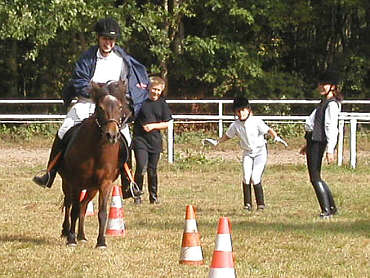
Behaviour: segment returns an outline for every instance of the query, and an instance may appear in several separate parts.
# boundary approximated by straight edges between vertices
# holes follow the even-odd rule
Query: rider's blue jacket
[[[74,97],[80,97],[90,98],[89,94],[90,82],[94,74],[96,66],[98,46],[93,46],[83,53],[76,63],[71,82],[63,89],[63,97],[64,103],[68,106]],[[141,87],[140,84],[148,85],[149,80],[146,67],[129,55],[120,47],[116,45],[113,50],[121,56],[128,67],[128,73],[127,77],[129,94],[132,100],[134,110],[136,116],[139,111],[143,102],[148,98],[148,93],[147,89]]]

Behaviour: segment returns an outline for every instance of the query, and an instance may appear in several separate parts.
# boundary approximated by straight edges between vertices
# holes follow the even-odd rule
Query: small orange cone
[[[91,216],[95,215],[93,206],[93,202],[91,201],[90,201],[87,206],[87,207],[86,211],[85,216]],[[81,191],[80,198],[80,203],[83,200],[86,194],[87,190],[85,189]]]
[[[125,234],[125,230],[124,215],[121,198],[119,186],[115,185],[114,184],[113,188],[111,204],[108,222],[106,230],[106,235],[115,236],[124,236]]]
[[[196,265],[200,265],[204,264],[203,257],[202,249],[200,245],[200,233],[198,233],[193,206],[189,205],[186,208],[185,226],[182,241],[182,245],[179,264]]]
[[[219,220],[217,235],[216,240],[216,245],[213,254],[213,256],[210,268],[210,272],[208,278],[236,278],[236,273],[234,267],[232,248],[231,229],[231,225],[227,217],[221,217]]]

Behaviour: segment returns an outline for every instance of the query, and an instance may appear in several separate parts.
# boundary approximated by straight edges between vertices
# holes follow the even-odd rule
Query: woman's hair
[[[342,92],[341,91],[341,90],[338,85],[334,85],[334,89],[332,91],[336,100],[340,102],[343,101],[344,97]]]

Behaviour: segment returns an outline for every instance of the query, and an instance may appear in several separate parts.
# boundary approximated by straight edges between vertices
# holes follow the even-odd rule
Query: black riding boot
[[[324,187],[329,200],[330,208],[330,212],[333,216],[334,215],[337,213],[337,209],[331,192],[327,184],[323,181],[322,182]]]
[[[321,181],[317,181],[312,183],[318,200],[321,210],[321,212],[320,217],[325,218],[329,217],[331,215],[330,208],[330,204],[329,197],[323,182]]]
[[[251,192],[251,184],[247,184],[243,182],[242,185],[243,190],[244,204],[244,209],[251,211],[252,209]]]
[[[46,187],[50,188],[52,185],[56,176],[57,172],[59,159],[65,148],[65,145],[61,139],[59,139],[58,134],[57,134],[54,140],[49,158],[48,164],[48,172],[41,176],[34,176],[33,181],[37,184],[42,187]],[[51,166],[51,163],[55,164]],[[51,169],[49,169],[50,165]],[[56,161],[53,160],[56,159]]]
[[[263,210],[265,208],[264,197],[263,189],[261,183],[257,183],[259,184],[253,184],[255,195],[257,206],[257,210]]]
[[[147,177],[148,177],[148,184],[149,200],[151,204],[158,204],[159,202],[158,195],[157,197],[158,185],[158,178],[156,173],[154,173],[154,170],[151,170],[149,169]]]

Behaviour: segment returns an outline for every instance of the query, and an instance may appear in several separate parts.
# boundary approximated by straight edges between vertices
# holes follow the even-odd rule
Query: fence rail
[[[218,136],[221,137],[223,133],[223,123],[235,120],[234,116],[223,114],[225,104],[232,104],[233,100],[166,100],[170,104],[218,104],[218,115],[212,115],[186,114],[177,115],[173,115],[173,119],[170,123],[168,130],[168,159],[169,163],[174,163],[174,127],[175,123],[191,123],[218,122]],[[342,165],[343,161],[343,157],[344,127],[346,123],[350,123],[350,164],[352,168],[356,168],[356,136],[358,123],[370,123],[370,113],[355,113],[341,112],[339,119],[338,156],[338,165]],[[55,123],[60,122],[65,118],[65,114],[0,114],[0,123]],[[257,116],[268,122],[271,121],[282,123],[303,123],[307,116]],[[63,104],[63,100],[30,100],[0,99],[0,105],[13,104]],[[320,100],[251,100],[250,104],[317,104]],[[370,100],[344,100],[343,105],[347,104],[360,105],[370,105]]]

